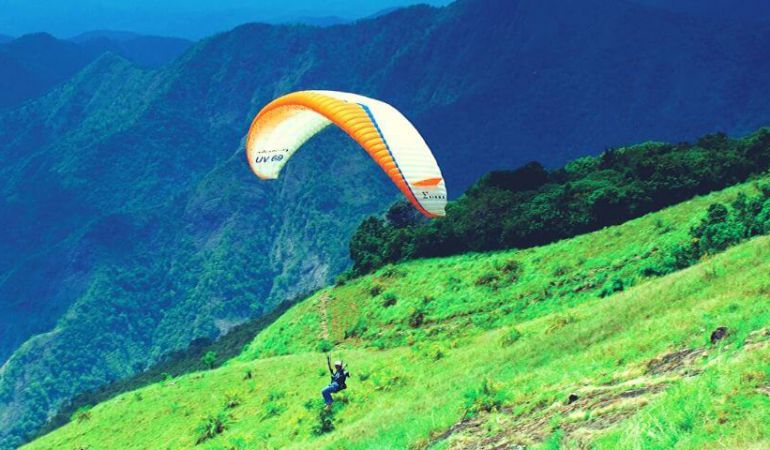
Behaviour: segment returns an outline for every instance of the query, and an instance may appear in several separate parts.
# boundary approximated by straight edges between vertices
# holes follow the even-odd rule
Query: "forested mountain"
[[[99,54],[111,52],[124,57],[142,67],[153,68],[159,67],[173,60],[179,56],[192,45],[191,41],[185,39],[159,36],[129,35],[104,32],[95,32],[80,35],[70,40],[77,43],[83,48]]]
[[[639,4],[664,10],[699,17],[705,17],[713,19],[726,20],[751,21],[758,22],[767,21],[770,16],[770,3],[763,0],[743,0],[739,2],[731,0],[679,0],[675,1],[661,0],[631,0]]]
[[[214,337],[286,299],[317,288],[348,267],[347,240],[362,218],[387,206],[398,196],[373,164],[337,130],[318,136],[290,162],[282,180],[261,184],[249,172],[243,156],[243,138],[253,115],[269,100],[292,89],[319,88],[352,91],[382,99],[403,110],[423,133],[442,165],[451,195],[457,195],[488,170],[514,167],[535,158],[550,167],[606,147],[652,139],[679,141],[720,129],[736,135],[751,131],[770,121],[770,106],[763,95],[770,80],[770,59],[766,57],[770,26],[731,24],[682,16],[612,0],[461,0],[445,8],[413,7],[349,25],[325,27],[248,24],[199,42],[172,63],[151,71],[115,54],[103,55],[47,95],[0,115],[0,306],[0,439],[9,447],[42,424],[63,402],[82,391],[143,370],[167,352],[186,347],[194,337]]]
[[[16,39],[9,38],[6,42],[0,37],[0,109],[15,106],[45,93],[55,86],[69,79],[76,73],[105,53],[110,52],[120,55],[143,67],[158,67],[174,59],[190,46],[191,42],[182,39],[140,35],[126,36],[119,36],[112,34],[93,34],[81,36],[73,40],[62,40],[45,33],[37,33],[23,36]]]

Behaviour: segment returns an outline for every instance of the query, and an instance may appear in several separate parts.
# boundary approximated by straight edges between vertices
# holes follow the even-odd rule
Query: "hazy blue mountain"
[[[61,40],[45,33],[38,33],[23,36],[0,45],[0,65],[3,69],[0,73],[0,109],[14,106],[41,95],[57,85],[67,80],[101,55],[110,52],[120,55],[144,67],[158,67],[176,58],[190,46],[191,42],[182,39],[151,36],[97,33],[81,36],[71,41]]]
[[[274,23],[279,24],[301,24],[319,26],[324,27],[338,25],[351,22],[354,20],[336,16],[299,16],[276,20]]]
[[[70,36],[90,30],[99,29],[126,30],[146,35],[162,35],[197,39],[231,29],[246,22],[283,23],[297,23],[298,19],[312,20],[312,24],[318,24],[317,18],[336,17],[355,19],[365,17],[385,8],[402,7],[419,3],[437,6],[445,5],[452,0],[338,0],[323,2],[316,0],[220,0],[215,2],[199,0],[169,0],[162,2],[150,0],[135,0],[129,3],[121,0],[73,0],[66,2],[51,0],[26,1],[22,0],[9,0],[4,2],[0,11],[0,30],[11,35],[20,35],[44,29],[56,36]]]
[[[192,42],[186,39],[157,36],[145,36],[120,33],[100,33],[101,35],[94,33],[89,33],[72,39],[85,49],[95,52],[112,52],[128,59],[141,67],[150,68],[157,68],[173,60],[179,56],[191,46]]]
[[[0,43],[4,43],[12,40],[15,39],[11,36],[0,34]]]
[[[44,422],[61,404],[78,393],[143,370],[167,352],[184,348],[196,337],[211,338],[289,298],[325,284],[348,265],[346,241],[362,217],[381,210],[398,195],[376,168],[340,131],[325,132],[296,155],[281,180],[261,183],[250,174],[243,156],[243,137],[254,114],[269,100],[290,90],[316,88],[354,91],[386,100],[405,112],[423,132],[442,166],[451,195],[457,195],[486,171],[513,167],[536,158],[550,166],[612,146],[652,139],[679,141],[718,130],[740,135],[770,122],[770,105],[764,100],[770,74],[767,45],[770,26],[716,21],[613,0],[462,0],[446,8],[412,7],[348,25],[326,27],[249,24],[198,42],[173,62],[156,69],[144,68],[114,53],[103,55],[46,95],[0,115],[0,279],[0,438],[11,445]]]
[[[94,39],[107,39],[113,41],[122,42],[134,39],[143,36],[137,33],[129,31],[113,30],[93,30],[91,31],[83,32],[68,38],[67,40],[78,43],[80,43]]]
[[[0,67],[4,67],[0,74],[0,108],[16,105],[26,100],[37,96],[45,92],[53,86],[67,79],[94,59],[97,56],[73,43],[59,40],[50,35],[41,33],[23,36],[0,46]]]
[[[390,13],[398,10],[398,8],[387,8],[380,10],[365,18],[368,19],[374,19],[378,17],[386,15]]]
[[[630,0],[636,3],[677,13],[722,20],[757,21],[766,21],[770,20],[770,3],[764,0],[743,0],[739,1],[729,0],[679,0],[675,1],[661,0]]]

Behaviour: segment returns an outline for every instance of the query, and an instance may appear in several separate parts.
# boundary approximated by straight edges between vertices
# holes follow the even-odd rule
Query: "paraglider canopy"
[[[298,91],[275,99],[261,110],[252,122],[247,138],[246,149],[248,161],[253,172],[262,179],[275,179],[289,159],[305,142],[331,124],[338,126],[357,142],[385,172],[393,182],[422,214],[431,218],[445,215],[447,195],[444,179],[439,167],[431,151],[415,127],[396,109],[384,102],[355,94],[332,91]]]

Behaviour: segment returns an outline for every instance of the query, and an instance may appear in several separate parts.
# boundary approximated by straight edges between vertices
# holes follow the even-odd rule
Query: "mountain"
[[[757,22],[767,22],[770,15],[770,4],[762,0],[747,0],[739,2],[735,2],[730,0],[707,0],[703,1],[695,0],[680,0],[675,2],[671,2],[663,0],[630,0],[635,3],[676,13],[689,15],[697,17],[704,17],[712,19]]]
[[[4,43],[12,40],[15,39],[11,36],[0,34],[0,43]]]
[[[765,236],[734,244],[679,272],[659,277],[648,270],[677,247],[692,242],[690,226],[701,224],[722,204],[760,197],[770,206],[767,176],[752,182],[692,200],[624,224],[538,248],[417,261],[396,265],[317,293],[296,305],[265,330],[238,356],[220,368],[173,377],[75,413],[69,424],[23,448],[38,449],[101,446],[109,448],[340,448],[585,448],[608,449],[657,448],[764,448],[770,436],[764,424],[769,414],[767,359],[770,355],[770,314],[767,307],[770,238]],[[347,390],[337,393],[332,411],[324,413],[319,391],[329,380],[322,351],[330,350],[334,358],[342,358],[350,372]]]
[[[0,45],[0,65],[4,68],[0,76],[0,108],[17,105],[28,99],[41,95],[51,87],[66,80],[93,60],[96,56],[74,44],[59,40],[47,34],[40,33],[20,37],[4,44]]]
[[[106,39],[111,41],[122,42],[129,41],[143,36],[135,32],[116,30],[93,30],[81,33],[68,38],[67,40],[78,43],[81,43],[97,39]]]
[[[0,63],[4,69],[0,75],[0,109],[16,106],[30,99],[40,96],[55,86],[69,79],[76,73],[105,53],[110,52],[120,55],[143,67],[158,67],[174,59],[189,47],[191,42],[181,39],[138,35],[131,37],[111,34],[114,38],[103,35],[97,37],[93,34],[80,36],[71,41],[59,40],[45,32],[23,36],[0,45]]]
[[[344,24],[352,22],[352,20],[336,16],[300,16],[298,17],[293,17],[277,20],[271,23],[282,24],[301,24],[325,27]]]
[[[192,45],[191,41],[185,39],[157,36],[145,36],[139,35],[131,37],[123,34],[105,33],[99,37],[95,32],[73,38],[82,48],[87,49],[95,53],[101,53],[112,52],[129,60],[144,68],[157,68],[172,61],[182,54]]]
[[[256,2],[245,0],[222,0],[214,3],[201,0],[178,1],[160,3],[149,0],[137,0],[128,5],[117,3],[104,3],[94,4],[89,0],[75,0],[65,4],[53,2],[41,4],[18,1],[3,4],[3,14],[0,18],[0,30],[11,35],[20,35],[39,30],[45,30],[56,36],[72,36],[85,31],[102,29],[111,30],[126,30],[146,35],[177,36],[195,40],[228,30],[247,22],[284,23],[308,23],[319,25],[332,16],[353,20],[371,15],[384,8],[401,7],[416,4],[447,5],[451,0],[340,0],[320,3],[316,0],[268,0]]]
[[[763,96],[770,77],[770,59],[763,57],[770,28],[691,18],[623,2],[609,1],[463,0],[445,8],[413,7],[352,24],[329,27],[248,25],[202,40],[169,64],[156,69],[143,68],[114,53],[103,55],[47,94],[0,115],[0,227],[0,382],[0,437],[9,448],[34,431],[75,395],[143,371],[168,353],[185,348],[196,338],[214,338],[283,302],[322,287],[349,266],[347,241],[362,218],[387,207],[398,195],[378,170],[340,131],[328,130],[299,152],[278,182],[258,182],[243,161],[243,137],[254,114],[273,97],[294,89],[321,88],[352,91],[382,99],[404,111],[430,143],[444,171],[451,195],[456,196],[488,170],[514,167],[536,158],[551,167],[586,153],[649,139],[680,141],[719,129],[741,135],[769,122],[770,109]]]

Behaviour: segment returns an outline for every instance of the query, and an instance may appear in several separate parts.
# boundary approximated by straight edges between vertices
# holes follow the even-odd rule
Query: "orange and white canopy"
[[[439,167],[431,151],[415,127],[397,110],[387,103],[355,94],[331,91],[298,91],[275,99],[261,110],[252,122],[247,138],[246,149],[248,161],[253,172],[262,179],[276,179],[284,165],[305,142],[331,124],[338,126],[357,142],[377,163],[417,209],[428,217],[444,216],[447,197],[445,183]]]

